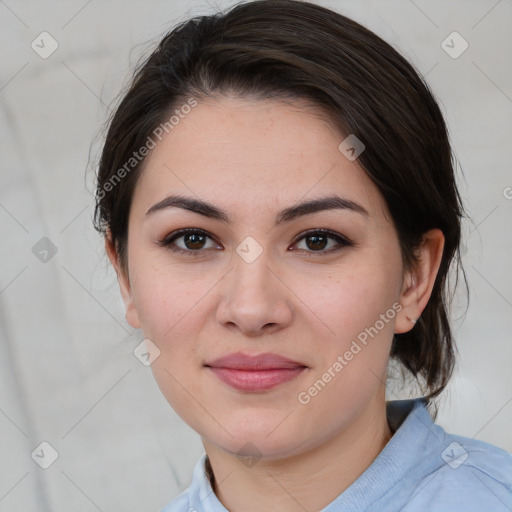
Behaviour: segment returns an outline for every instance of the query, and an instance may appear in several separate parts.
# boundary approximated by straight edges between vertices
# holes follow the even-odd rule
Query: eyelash
[[[312,229],[303,233],[294,241],[293,245],[294,245],[306,238],[316,235],[320,235],[334,240],[341,246],[324,251],[324,250],[317,251],[305,250],[314,257],[332,253],[340,250],[344,247],[351,247],[356,245],[346,237],[326,229]],[[183,254],[189,256],[196,256],[205,251],[201,249],[197,250],[183,249],[173,244],[174,241],[183,236],[189,234],[197,234],[213,240],[209,233],[199,228],[185,228],[174,232],[158,242],[160,246],[165,247],[176,253]]]

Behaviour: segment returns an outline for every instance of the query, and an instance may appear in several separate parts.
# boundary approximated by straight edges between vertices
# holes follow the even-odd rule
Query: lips
[[[302,367],[307,367],[304,364],[272,353],[265,353],[257,355],[249,355],[241,352],[237,352],[217,359],[204,365],[216,368],[222,368],[244,370],[259,370],[288,369]]]
[[[271,353],[267,353],[256,355],[250,355],[238,352],[217,359],[209,363],[205,364],[221,381],[238,390],[255,392],[267,390],[291,380],[303,372],[308,367],[299,362]]]

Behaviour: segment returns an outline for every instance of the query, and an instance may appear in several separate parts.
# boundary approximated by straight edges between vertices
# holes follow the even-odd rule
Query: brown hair
[[[419,320],[411,330],[394,336],[391,355],[417,379],[428,401],[437,396],[445,387],[453,371],[455,349],[448,317],[449,288],[448,271],[453,259],[464,273],[460,257],[461,219],[465,214],[455,181],[453,157],[443,116],[426,82],[407,60],[377,35],[347,17],[315,4],[294,0],[257,0],[238,4],[226,12],[186,20],[165,35],[151,55],[136,68],[131,85],[111,117],[97,175],[95,228],[104,234],[110,231],[123,271],[127,269],[127,224],[133,192],[143,167],[144,158],[133,159],[133,153],[146,145],[161,124],[167,122],[174,109],[195,99],[231,94],[239,97],[304,99],[329,115],[332,122],[344,135],[353,134],[367,146],[357,161],[373,181],[386,201],[399,237],[405,270],[415,264],[415,252],[425,232],[438,227],[446,237],[443,256],[430,299]]]

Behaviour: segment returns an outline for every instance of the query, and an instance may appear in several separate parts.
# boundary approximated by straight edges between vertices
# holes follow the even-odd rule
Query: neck
[[[258,510],[279,510],[283,512],[295,512],[300,508],[307,510],[322,510],[346,489],[366,470],[388,442],[392,435],[386,416],[386,404],[382,398],[377,407],[375,403],[369,405],[349,426],[322,444],[304,453],[281,459],[267,459],[263,457],[251,468],[244,466],[236,455],[226,451],[216,445],[203,441],[214,475],[212,487],[216,495],[226,509],[238,512],[253,511],[256,503]]]

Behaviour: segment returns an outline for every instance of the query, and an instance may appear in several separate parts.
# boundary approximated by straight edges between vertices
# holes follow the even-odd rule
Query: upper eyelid
[[[173,241],[187,234],[192,233],[198,233],[209,238],[217,243],[217,238],[207,231],[203,229],[199,228],[183,228],[174,231],[166,236],[162,239],[162,243],[169,242]]]

